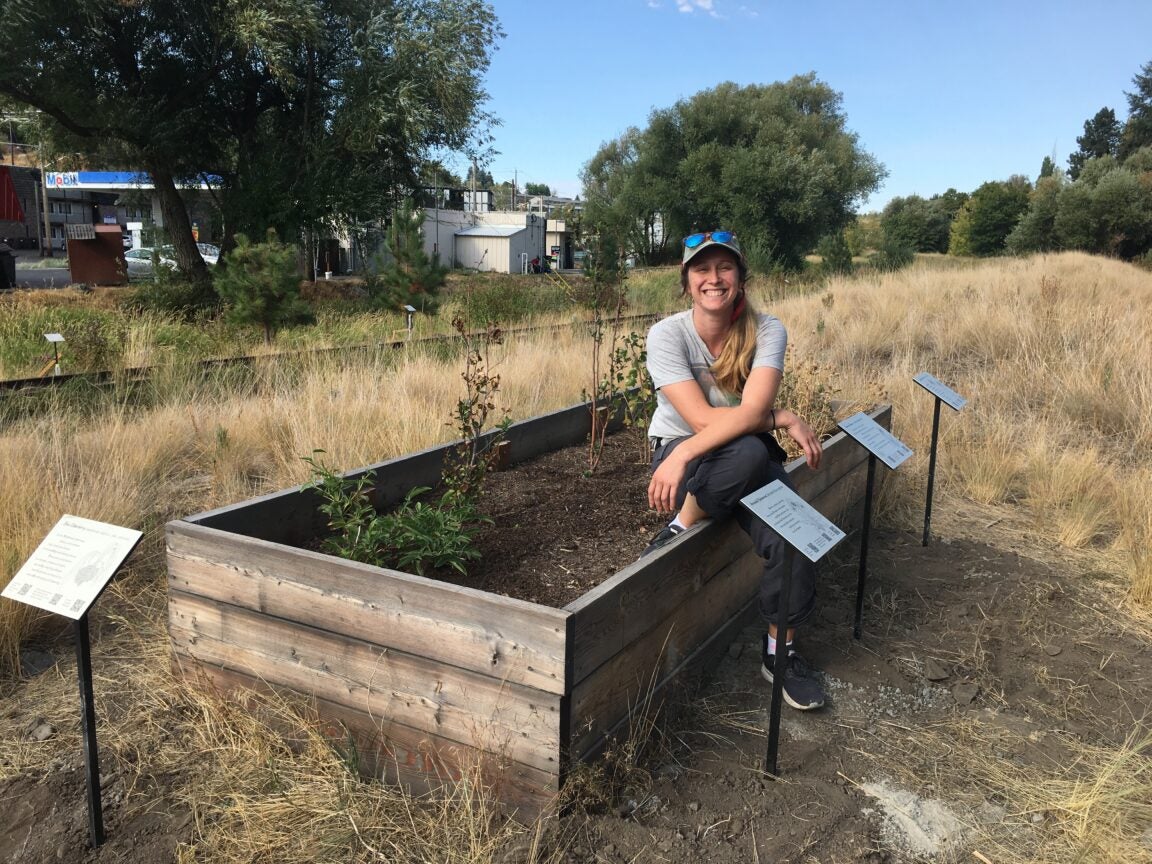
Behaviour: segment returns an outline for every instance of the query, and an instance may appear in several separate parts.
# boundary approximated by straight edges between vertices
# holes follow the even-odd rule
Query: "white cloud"
[[[713,6],[713,0],[676,0],[678,10],[682,13],[686,13],[691,14],[698,10],[704,12],[713,17],[721,17]]]

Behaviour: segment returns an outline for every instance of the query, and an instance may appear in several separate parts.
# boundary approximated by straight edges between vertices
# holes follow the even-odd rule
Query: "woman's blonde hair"
[[[737,395],[741,394],[750,372],[757,345],[758,317],[744,295],[744,307],[737,319],[733,324],[723,350],[713,365],[711,370],[718,385],[725,391]]]
[[[711,368],[714,378],[721,389],[735,395],[740,395],[750,373],[757,345],[758,318],[756,312],[747,300],[746,288],[750,275],[747,266],[742,257],[737,257],[741,296],[739,301],[743,307],[733,324],[723,350]],[[688,289],[688,268],[685,264],[681,271],[681,284],[685,294]]]

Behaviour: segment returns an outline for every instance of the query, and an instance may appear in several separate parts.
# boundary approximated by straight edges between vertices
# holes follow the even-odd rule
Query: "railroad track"
[[[415,338],[330,348],[306,349],[274,354],[248,355],[199,361],[196,365],[205,373],[219,369],[234,367],[250,367],[297,359],[304,356],[322,356],[328,354],[345,354],[399,350],[414,347],[425,347],[464,341],[467,337],[454,334]],[[136,384],[148,382],[155,367],[145,366],[111,370],[52,375],[48,374],[25,378],[0,380],[0,392],[40,390],[80,383],[85,383],[98,388],[106,388],[121,384]],[[507,335],[516,335],[559,331],[587,325],[589,321],[563,324],[545,325],[502,330]],[[660,315],[646,314],[621,317],[621,323],[648,324],[658,319]],[[53,365],[44,367],[50,371]]]

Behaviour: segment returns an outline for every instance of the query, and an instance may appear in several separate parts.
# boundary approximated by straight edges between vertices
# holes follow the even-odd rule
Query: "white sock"
[[[684,525],[681,521],[678,514],[669,524],[670,527],[677,529],[677,531],[681,531],[686,530],[688,526]]]
[[[769,634],[767,638],[767,648],[768,654],[774,656],[776,651],[777,641],[774,637]],[[786,647],[789,656],[795,653],[795,649],[793,647],[793,641],[786,642]]]

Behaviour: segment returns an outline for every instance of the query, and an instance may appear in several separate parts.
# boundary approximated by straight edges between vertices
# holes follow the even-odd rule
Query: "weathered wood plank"
[[[362,775],[399,785],[416,794],[440,791],[445,782],[454,782],[476,772],[493,799],[502,803],[507,814],[527,823],[553,808],[561,777],[557,771],[545,771],[521,764],[505,756],[478,751],[424,730],[410,727],[386,717],[375,717],[313,695],[304,696],[322,723],[322,731],[335,747],[347,754],[350,737],[355,746],[354,760]],[[293,689],[275,685],[239,671],[205,664],[178,653],[173,656],[177,673],[191,680],[198,680],[223,693],[239,696],[247,690],[297,700],[303,696]]]
[[[728,620],[722,624],[658,685],[653,698],[647,709],[677,707],[677,702],[689,694],[693,694],[701,681],[711,673],[727,652],[730,645],[746,627],[758,618],[758,601],[754,596]],[[628,715],[623,716],[615,725],[609,728],[598,738],[586,735],[579,744],[584,748],[573,761],[587,762],[599,757],[608,743],[630,734],[629,725],[636,722],[630,713],[638,707],[633,704]]]
[[[728,621],[742,610],[755,595],[762,570],[762,560],[750,549],[738,559],[728,564],[686,602],[675,607],[661,620],[648,619],[647,631],[574,684],[571,702],[573,741],[570,749],[574,759],[578,759],[647,696],[650,689],[657,691],[676,675],[676,670]],[[577,656],[586,646],[576,643]]]
[[[662,620],[678,608],[694,600],[703,586],[718,572],[750,548],[750,542],[734,521],[718,526],[711,523],[695,526],[673,546],[660,550],[622,570],[565,608],[575,615],[573,673],[574,681],[579,681],[648,630],[654,622]]]
[[[454,666],[557,694],[565,692],[565,621],[569,613],[532,603],[264,541],[175,520],[166,527],[170,588],[370,641],[385,647],[425,656]]]
[[[441,737],[490,752],[506,754],[515,760],[543,770],[557,770],[560,741],[560,697],[488,678],[479,674],[340,635],[182,593],[169,592],[169,632],[175,650],[204,663],[242,671],[259,678],[363,712],[434,732]]]

